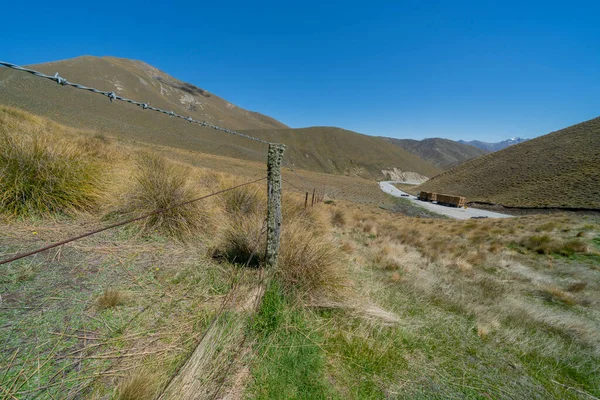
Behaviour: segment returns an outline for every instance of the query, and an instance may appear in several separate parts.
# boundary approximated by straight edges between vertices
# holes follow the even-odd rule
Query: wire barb
[[[66,79],[59,76],[58,72],[56,72],[54,76],[55,79],[57,83],[63,85],[63,86],[68,84],[68,81]]]

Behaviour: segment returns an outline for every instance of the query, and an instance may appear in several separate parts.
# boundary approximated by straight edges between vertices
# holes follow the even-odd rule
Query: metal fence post
[[[268,168],[267,181],[268,199],[267,222],[267,235],[266,254],[265,256],[267,267],[276,267],[279,253],[280,235],[282,219],[281,204],[282,181],[281,172],[281,166],[285,146],[281,144],[269,144],[268,157]]]

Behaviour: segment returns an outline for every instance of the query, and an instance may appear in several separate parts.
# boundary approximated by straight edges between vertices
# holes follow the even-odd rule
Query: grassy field
[[[511,207],[600,209],[600,152],[600,117],[525,142],[470,161],[436,176],[417,188],[421,190],[465,196],[469,202],[482,202],[493,203]]]
[[[185,398],[187,386],[200,398],[315,398],[435,398],[588,399],[600,396],[600,217],[566,213],[493,220],[458,221],[438,218],[383,195],[375,181],[299,171],[303,180],[285,169],[282,250],[278,270],[262,270],[259,249],[264,248],[265,187],[264,182],[210,199],[167,220],[118,228],[0,267],[0,399],[55,398],[126,399]],[[87,151],[88,159],[102,175],[98,181],[99,194],[74,206],[59,203],[55,210],[36,208],[34,201],[26,214],[1,204],[0,258],[72,236],[190,196],[198,196],[264,175],[264,164],[121,140],[91,131],[77,131],[13,110],[0,111],[0,135],[18,131],[23,137],[53,135],[56,145],[69,143]],[[19,156],[23,164],[34,160],[61,165],[65,155],[49,145],[34,153],[25,141]],[[304,211],[304,194],[310,186],[325,191],[325,201]],[[12,187],[17,180],[3,168],[15,155],[0,152],[0,183]],[[46,175],[28,174],[29,182],[45,181]]]

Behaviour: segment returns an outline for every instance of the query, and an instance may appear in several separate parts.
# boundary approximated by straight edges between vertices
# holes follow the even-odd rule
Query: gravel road
[[[439,214],[445,215],[451,218],[464,220],[476,217],[499,218],[509,218],[513,216],[504,214],[483,210],[472,208],[456,208],[438,205],[433,203],[418,200],[416,197],[400,190],[393,185],[395,183],[404,183],[406,182],[388,181],[378,182],[382,191],[393,196],[407,199],[413,202],[417,205]]]

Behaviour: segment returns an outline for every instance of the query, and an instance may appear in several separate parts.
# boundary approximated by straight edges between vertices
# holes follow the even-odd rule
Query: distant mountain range
[[[468,160],[487,154],[489,151],[484,150],[464,143],[461,143],[447,139],[437,138],[431,138],[420,140],[388,138],[383,138],[393,144],[401,147],[407,151],[412,153],[429,162],[439,168],[447,169],[460,164]]]
[[[501,150],[510,146],[524,142],[528,140],[528,139],[518,137],[514,137],[507,140],[495,143],[486,142],[475,140],[471,141],[467,141],[459,140],[458,143],[464,144],[476,147],[480,149],[486,150],[488,152],[493,152]]]

